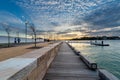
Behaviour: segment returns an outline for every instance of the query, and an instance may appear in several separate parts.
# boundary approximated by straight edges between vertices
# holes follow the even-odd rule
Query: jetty
[[[57,56],[50,67],[49,70],[48,70],[44,80],[98,80],[98,75],[96,70],[91,70],[88,68],[87,67],[82,61],[81,59],[80,61],[80,57],[76,55],[75,54],[71,48],[65,43],[62,44]]]
[[[102,46],[111,46],[109,44],[105,44],[97,43],[91,43],[91,45]]]
[[[101,43],[96,42],[98,41],[92,42],[91,40],[90,44],[92,45],[101,46],[111,46],[108,44],[104,44],[104,41],[101,41]]]
[[[3,61],[0,62],[0,80],[120,80],[112,74],[107,71],[103,69],[99,69],[97,65],[98,64],[89,59],[83,55],[79,52],[75,50],[72,46],[65,42],[59,42],[52,44],[40,49],[30,52],[27,53],[23,55],[19,56]],[[78,55],[74,54],[76,53],[80,55]]]

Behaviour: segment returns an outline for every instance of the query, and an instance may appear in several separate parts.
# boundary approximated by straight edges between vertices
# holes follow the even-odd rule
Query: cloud
[[[12,36],[15,36],[17,31],[18,32],[19,32],[22,36],[24,32],[25,34],[25,24],[24,23],[20,18],[13,14],[7,11],[0,11],[0,31],[3,32],[1,31],[5,32],[5,26],[4,26],[1,24],[9,24],[7,25],[6,26],[7,27],[10,29],[10,34],[12,34]],[[28,28],[28,30],[29,30],[29,29]]]
[[[120,22],[120,14],[117,13],[120,13],[120,6],[118,2],[116,1],[114,2],[112,2],[108,4],[104,5],[99,9],[96,10],[89,15],[88,15],[84,18],[84,22],[85,21],[93,25],[92,28],[96,28],[93,26],[97,26],[97,28],[113,27],[119,26],[120,25],[119,20]]]
[[[23,27],[23,21],[14,15],[8,12],[5,12],[1,11],[0,14],[0,23],[6,23],[12,26],[16,27],[20,26],[18,27]]]
[[[51,22],[50,21],[51,25],[55,26],[59,26],[61,25],[57,22]]]
[[[36,25],[38,30],[43,30],[45,31],[52,30],[59,33],[63,33],[67,34],[67,32],[78,31],[85,33],[87,33],[95,35],[96,33],[101,34],[100,32],[102,31],[104,34],[104,32],[113,31],[118,31],[111,28],[120,26],[120,4],[119,6],[120,1],[118,0],[51,0],[19,0],[15,2],[17,4],[23,9],[24,9],[31,19],[34,24]]]
[[[64,37],[74,37],[72,36],[76,37],[78,35],[76,34],[65,34],[61,36]]]
[[[106,3],[101,6],[100,6],[88,14],[82,17],[79,17],[76,19],[75,20],[73,23],[73,25],[79,25],[85,27],[89,29],[89,32],[88,33],[93,35],[97,35],[95,34],[100,35],[98,34],[102,35],[102,34],[104,35],[106,33],[110,33],[112,35],[116,35],[117,32],[118,34],[119,27],[117,26],[120,26],[120,13],[119,15],[120,11],[120,5],[119,3],[120,1],[116,1],[112,0],[114,1],[110,0],[112,1],[108,1],[108,3]],[[84,24],[88,24],[86,26],[82,25]]]
[[[90,1],[84,0],[86,1],[74,0],[75,1],[71,0],[51,0],[53,1],[49,0],[26,0],[22,1],[24,0],[20,0],[16,2],[16,3],[24,9],[27,10],[28,14],[31,16],[32,20],[36,20],[35,22],[45,21],[47,25],[48,24],[49,26],[48,22],[49,24],[49,21],[53,20],[53,16],[54,17],[54,21],[58,21],[59,24],[63,24],[66,23],[64,24],[70,23],[74,20],[72,19],[78,15],[84,15],[85,13],[89,13],[89,11],[92,11],[88,8],[94,7],[98,4],[96,0]],[[45,17],[44,18],[40,18],[41,17]],[[39,17],[39,18],[35,18],[38,17]],[[41,24],[40,22],[39,25]],[[46,26],[45,24],[44,26]],[[32,14],[29,14],[30,13]],[[38,26],[38,23],[37,24]]]

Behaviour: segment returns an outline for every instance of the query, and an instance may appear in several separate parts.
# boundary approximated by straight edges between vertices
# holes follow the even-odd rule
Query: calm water
[[[0,43],[7,43],[8,42],[8,38],[4,36],[0,36]],[[12,43],[14,43],[14,38],[12,36],[10,39],[11,44]],[[33,42],[33,39],[27,39],[27,42]],[[21,42],[25,42],[25,38],[20,38],[21,40]]]
[[[81,52],[83,55],[88,56],[88,58],[90,58],[96,62],[97,62],[100,68],[104,68],[115,75],[120,79],[120,40],[108,40],[103,42],[108,43],[111,45],[109,46],[103,46],[105,47],[99,46],[94,46],[89,44],[88,41],[79,41],[82,43],[71,43],[71,45]]]

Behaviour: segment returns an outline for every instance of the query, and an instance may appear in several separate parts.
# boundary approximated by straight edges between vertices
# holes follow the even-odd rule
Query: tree
[[[26,38],[25,42],[27,43],[27,27],[29,23],[27,20],[25,23],[25,32],[26,36],[25,34]]]
[[[37,39],[36,34],[36,30],[34,24],[30,24],[30,29],[32,30],[34,37],[35,43],[34,41],[35,47],[37,47],[36,44],[37,43],[36,40]]]
[[[8,47],[10,47],[10,30],[11,32],[10,26],[6,23],[0,23],[5,30],[7,34],[8,40]]]

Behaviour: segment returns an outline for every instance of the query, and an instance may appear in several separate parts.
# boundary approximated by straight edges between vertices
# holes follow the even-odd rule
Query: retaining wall
[[[14,58],[13,58],[0,62],[0,80],[42,80],[45,74],[51,63],[54,59],[57,54],[58,51],[61,44],[61,42],[53,44],[47,46],[47,47],[42,48],[38,50],[33,51],[20,56],[18,56]]]

